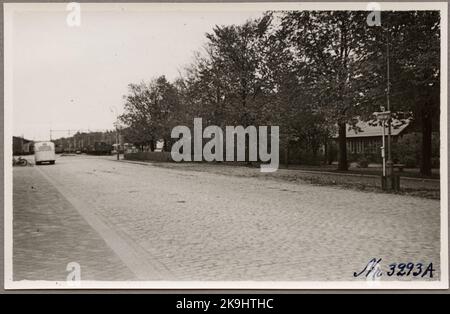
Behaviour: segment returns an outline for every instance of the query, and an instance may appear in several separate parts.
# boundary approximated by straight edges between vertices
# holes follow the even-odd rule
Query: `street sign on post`
[[[389,111],[383,111],[379,112],[374,112],[374,114],[377,118],[379,121],[386,122],[390,119],[391,115],[391,112]]]

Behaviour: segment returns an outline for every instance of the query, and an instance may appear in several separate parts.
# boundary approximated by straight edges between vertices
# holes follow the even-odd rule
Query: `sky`
[[[178,76],[180,71],[193,60],[194,52],[200,50],[206,41],[205,33],[210,32],[215,25],[242,24],[248,19],[261,16],[263,12],[249,11],[176,11],[132,10],[124,6],[114,10],[92,10],[81,7],[81,23],[79,27],[69,27],[65,19],[69,13],[64,5],[59,4],[48,9],[14,11],[12,21],[12,91],[13,135],[33,140],[48,140],[52,128],[52,139],[67,136],[78,130],[101,130],[112,129],[117,114],[123,113],[124,96],[127,92],[127,84],[143,82],[164,74],[170,81]]]

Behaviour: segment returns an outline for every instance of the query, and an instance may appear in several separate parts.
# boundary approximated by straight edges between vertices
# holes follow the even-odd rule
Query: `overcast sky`
[[[128,83],[137,83],[143,80],[147,81],[159,75],[165,75],[170,80],[177,78],[179,70],[192,61],[194,51],[201,49],[205,41],[205,33],[210,32],[215,25],[241,24],[250,18],[260,16],[261,12],[161,12],[128,10],[126,6],[117,11],[100,11],[94,12],[81,9],[81,27],[69,27],[66,22],[67,12],[65,6],[59,5],[58,10],[34,12],[33,11],[14,12],[12,37],[13,47],[13,134],[30,139],[45,140],[49,138],[50,130],[112,129],[115,115],[110,108],[115,107],[121,114],[123,106],[123,96],[127,91]],[[53,138],[67,136],[69,132],[54,132]]]

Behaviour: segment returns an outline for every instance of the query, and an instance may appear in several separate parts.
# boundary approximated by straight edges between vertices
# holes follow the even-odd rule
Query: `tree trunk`
[[[288,168],[289,166],[289,137],[287,140],[287,143],[285,144],[284,155],[285,158],[284,159],[285,167]]]
[[[153,152],[155,150],[156,146],[155,140],[153,139],[152,138],[149,142],[150,146],[150,150]]]
[[[432,119],[431,114],[426,111],[422,113],[422,155],[420,169],[421,174],[425,176],[431,176],[431,170],[432,164],[431,166],[432,144]]]
[[[338,139],[339,143],[339,153],[338,166],[338,170],[346,171],[348,170],[347,157],[346,133],[346,123],[344,122],[340,122],[338,126],[339,128],[339,135]]]
[[[163,146],[162,151],[166,152],[170,152],[171,148],[171,140],[168,138],[164,138],[163,142]]]
[[[312,150],[314,162],[317,162],[318,149],[319,149],[316,143],[312,143]]]

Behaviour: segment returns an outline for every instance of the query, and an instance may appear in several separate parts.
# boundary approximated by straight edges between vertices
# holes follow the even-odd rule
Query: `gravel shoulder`
[[[372,174],[344,173],[336,173],[325,171],[298,169],[279,169],[275,172],[271,173],[261,173],[259,167],[239,166],[227,164],[215,163],[180,163],[125,161],[123,162],[134,162],[140,164],[150,164],[157,167],[187,171],[192,171],[205,172],[224,175],[283,181],[298,183],[308,183],[321,186],[332,186],[337,188],[380,193],[389,193],[381,189],[381,179],[379,175]],[[426,198],[440,200],[440,183],[439,179],[429,179],[405,177],[401,177],[401,191],[394,194],[398,194]]]

